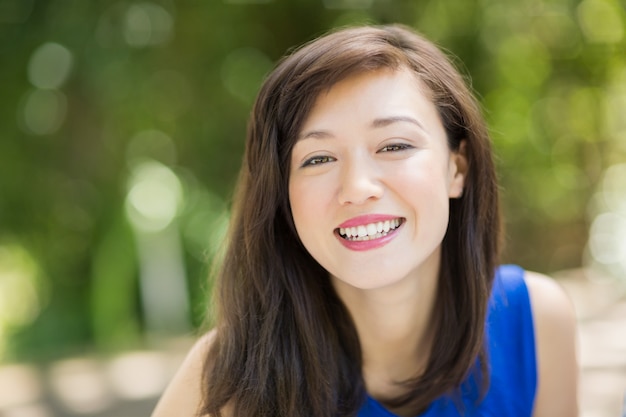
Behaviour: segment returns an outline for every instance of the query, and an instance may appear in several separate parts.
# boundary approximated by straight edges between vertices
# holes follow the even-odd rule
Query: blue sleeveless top
[[[519,266],[505,265],[498,268],[494,282],[486,322],[487,357],[489,364],[490,378],[489,388],[483,400],[479,402],[480,396],[480,385],[471,377],[460,386],[464,410],[458,410],[454,399],[448,396],[443,396],[434,401],[420,417],[471,417],[475,416],[486,417],[531,417],[537,385],[534,332],[529,295],[523,278],[524,272]],[[356,417],[397,417],[382,406],[378,401],[369,396]]]

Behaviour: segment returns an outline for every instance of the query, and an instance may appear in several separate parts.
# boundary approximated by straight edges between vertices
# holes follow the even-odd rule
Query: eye
[[[400,143],[396,144],[393,144],[387,145],[381,148],[378,152],[394,152],[409,149],[412,147],[411,145]]]
[[[302,167],[312,166],[319,165],[330,162],[334,161],[335,159],[329,156],[315,156],[306,160],[302,165]]]

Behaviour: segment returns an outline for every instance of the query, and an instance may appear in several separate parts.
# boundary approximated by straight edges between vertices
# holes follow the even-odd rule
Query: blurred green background
[[[45,360],[87,352],[111,352],[146,346],[155,336],[191,334],[203,321],[209,290],[206,278],[227,223],[229,197],[240,164],[247,116],[260,82],[283,52],[336,26],[358,23],[399,23],[410,24],[456,56],[462,72],[468,75],[483,105],[495,142],[506,216],[506,260],[547,273],[571,268],[600,267],[615,275],[626,274],[626,17],[625,4],[616,0],[183,0],[123,1],[87,0],[0,0],[0,230],[0,361]]]

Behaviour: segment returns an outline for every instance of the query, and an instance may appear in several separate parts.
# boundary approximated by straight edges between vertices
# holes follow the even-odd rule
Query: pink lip
[[[338,230],[335,231],[335,235],[338,239],[342,245],[344,245],[347,249],[355,251],[366,251],[379,248],[387,244],[393,240],[397,235],[398,231],[401,229],[402,225],[400,227],[389,232],[386,235],[379,238],[365,241],[352,241],[342,238],[339,234]]]
[[[399,216],[388,215],[380,214],[368,214],[355,217],[346,221],[338,226],[340,228],[356,227],[356,226],[369,224],[372,223],[383,222],[387,220],[391,220],[401,217]]]
[[[350,250],[357,251],[366,251],[382,247],[392,241],[398,234],[398,232],[404,224],[404,218],[402,223],[398,228],[391,230],[385,235],[375,239],[360,241],[353,241],[345,239],[339,234],[339,228],[335,229],[334,234],[343,246]],[[356,226],[396,219],[401,217],[397,216],[374,214],[362,215],[348,220],[340,225],[340,228],[356,227]]]

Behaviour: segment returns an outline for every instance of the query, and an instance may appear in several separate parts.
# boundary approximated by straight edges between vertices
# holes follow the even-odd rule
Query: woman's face
[[[437,271],[440,258],[440,246],[447,228],[449,215],[449,198],[459,196],[462,192],[466,163],[463,153],[450,152],[446,134],[435,107],[429,98],[426,89],[413,73],[403,70],[383,70],[354,75],[338,83],[318,97],[301,131],[291,157],[289,196],[293,216],[298,235],[308,251],[334,278],[357,288],[368,289],[384,287],[405,279]]]

